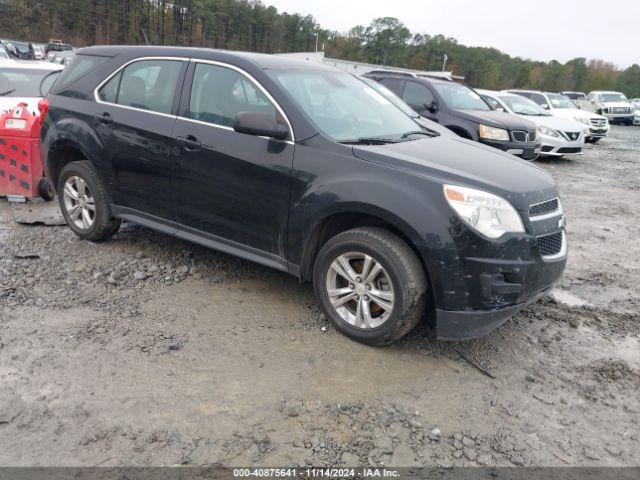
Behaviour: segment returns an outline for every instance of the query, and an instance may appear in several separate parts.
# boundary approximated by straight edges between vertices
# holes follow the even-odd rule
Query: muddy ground
[[[219,463],[231,466],[268,465],[421,465],[640,466],[640,127],[613,127],[610,139],[586,148],[583,156],[537,163],[557,178],[567,214],[570,255],[567,271],[554,297],[533,305],[486,338],[466,343],[438,343],[426,325],[392,348],[372,348],[359,345],[336,333],[317,308],[310,285],[300,285],[293,277],[128,224],[113,240],[98,245],[80,241],[65,227],[15,225],[9,205],[0,199],[0,465],[90,466],[95,465],[195,465]]]

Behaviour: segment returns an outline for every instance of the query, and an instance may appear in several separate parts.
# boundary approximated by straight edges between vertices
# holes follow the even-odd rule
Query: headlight
[[[450,205],[463,220],[471,227],[487,237],[494,239],[501,237],[504,233],[511,232],[519,233],[525,231],[520,215],[510,203],[501,197],[483,191],[459,186],[443,185],[444,195]]]
[[[507,130],[484,125],[480,123],[479,130],[479,134],[480,138],[491,140],[496,140],[509,141],[509,135]]]
[[[575,120],[585,125],[590,126],[590,121],[588,118],[580,117],[574,117],[574,121]]]
[[[559,133],[555,130],[548,127],[543,126],[539,126],[541,127],[538,127],[538,130],[541,135],[544,135],[554,137],[560,137]]]

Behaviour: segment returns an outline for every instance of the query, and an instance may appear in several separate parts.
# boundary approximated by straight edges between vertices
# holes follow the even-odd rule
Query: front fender
[[[407,239],[420,256],[432,284],[436,306],[449,292],[463,286],[458,277],[450,275],[462,261],[457,254],[457,246],[452,236],[450,208],[443,196],[441,184],[382,165],[358,159],[349,159],[348,163],[333,163],[331,158],[323,157],[324,166],[329,167],[319,176],[315,177],[296,172],[294,184],[287,241],[290,264],[301,265],[303,272],[312,262],[315,234],[328,218],[340,214],[360,214],[377,218],[391,225]]]

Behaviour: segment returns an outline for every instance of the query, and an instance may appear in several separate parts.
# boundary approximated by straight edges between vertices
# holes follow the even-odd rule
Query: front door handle
[[[108,112],[103,112],[103,113],[95,115],[96,120],[100,123],[107,124],[114,122],[111,116]]]
[[[185,137],[177,136],[176,140],[185,150],[190,151],[194,151],[198,150],[202,148],[202,144],[195,136],[189,135]]]

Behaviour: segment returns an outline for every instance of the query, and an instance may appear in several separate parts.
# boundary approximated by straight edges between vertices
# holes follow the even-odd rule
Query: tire
[[[596,144],[601,140],[601,136],[600,138],[591,138],[584,140],[588,143],[592,144]]]
[[[313,282],[315,295],[326,316],[338,330],[353,340],[370,345],[382,345],[391,343],[407,335],[423,317],[427,304],[427,279],[422,264],[413,250],[399,237],[382,228],[360,227],[338,234],[329,240],[320,250],[314,263]],[[347,277],[340,274],[332,265],[339,265],[340,256],[348,261],[357,277],[354,283],[347,281]],[[369,272],[374,272],[376,262],[382,269],[373,279],[359,277],[358,272],[363,273],[365,256],[371,256]],[[332,305],[351,295],[358,296],[337,307]],[[370,314],[367,321],[365,314],[358,317],[358,305]],[[340,297],[330,297],[330,288],[333,293],[348,292]],[[386,302],[387,308],[382,307]]]
[[[112,216],[107,194],[94,166],[87,160],[70,162],[62,170],[59,178],[57,191],[61,210],[68,225],[78,237],[95,242],[106,240],[118,231],[122,221]],[[73,196],[64,191],[67,183],[81,200],[73,200]],[[74,209],[71,205],[77,205],[80,210],[80,214]],[[86,209],[88,217],[84,217]],[[81,208],[84,204],[85,208]]]
[[[51,182],[46,178],[41,178],[38,184],[37,188],[39,196],[45,201],[52,201],[55,197],[55,191]]]

